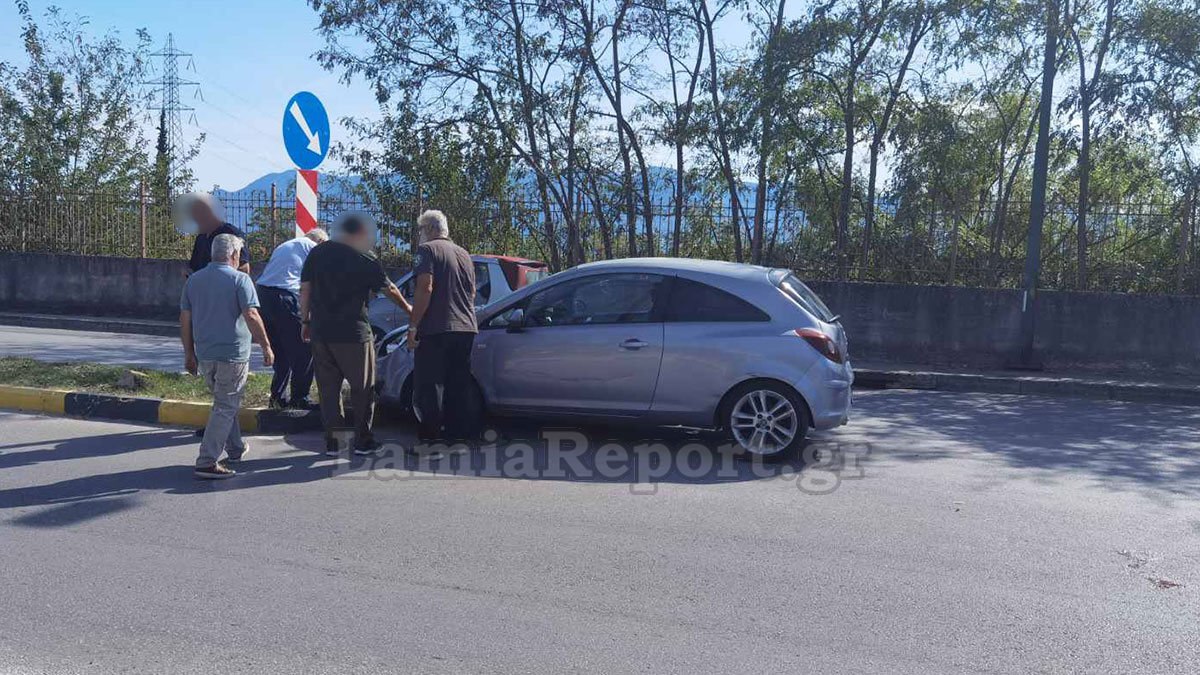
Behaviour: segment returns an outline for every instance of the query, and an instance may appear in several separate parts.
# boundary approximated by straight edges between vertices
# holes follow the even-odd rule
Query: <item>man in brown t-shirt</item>
[[[420,214],[418,225],[422,241],[414,258],[415,295],[409,333],[409,345],[415,349],[414,376],[414,402],[421,420],[418,436],[422,442],[470,439],[477,435],[478,410],[474,409],[476,401],[471,394],[473,383],[470,367],[470,359],[477,328],[474,312],[475,280],[473,265],[468,252],[449,239],[448,223],[443,212],[432,210]]]

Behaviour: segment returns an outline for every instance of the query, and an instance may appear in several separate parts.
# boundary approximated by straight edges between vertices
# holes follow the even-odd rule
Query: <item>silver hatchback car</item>
[[[847,337],[837,318],[809,288],[787,270],[715,261],[666,258],[638,258],[584,264],[524,289],[478,313],[480,331],[474,347],[472,366],[482,404],[491,414],[509,415],[625,419],[654,424],[725,429],[740,447],[756,455],[777,455],[798,450],[809,428],[824,429],[846,424],[850,412],[853,372],[847,356]],[[411,401],[412,356],[398,331],[381,341],[379,370],[381,398],[408,407]]]

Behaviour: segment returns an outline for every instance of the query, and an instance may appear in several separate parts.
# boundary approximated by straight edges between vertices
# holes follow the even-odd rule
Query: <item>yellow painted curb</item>
[[[211,409],[210,404],[192,402],[172,401],[163,400],[159,406],[158,423],[166,425],[172,425],[187,426],[199,428],[206,425]]]
[[[67,396],[75,392],[6,385],[0,385],[0,409],[8,409],[57,415],[65,415],[65,404]],[[207,424],[212,405],[208,403],[164,400],[157,406],[157,420],[139,420],[163,425],[202,428]],[[241,408],[238,413],[238,419],[241,430],[246,433],[257,433],[259,429],[259,414],[263,408]]]
[[[243,433],[256,433],[258,430],[258,415],[259,409],[253,408],[243,408],[239,410],[239,425]]]
[[[4,385],[0,385],[0,408],[4,408],[60,415],[64,414],[66,395],[70,392],[62,391]]]
[[[203,428],[207,424],[211,409],[211,404],[205,403],[163,400],[159,407],[158,424]],[[239,427],[244,433],[254,433],[258,431],[258,418],[259,408],[241,408],[238,413]]]

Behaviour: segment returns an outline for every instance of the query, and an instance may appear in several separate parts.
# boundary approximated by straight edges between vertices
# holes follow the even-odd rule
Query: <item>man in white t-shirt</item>
[[[269,338],[277,351],[271,388],[270,406],[277,409],[286,408],[307,409],[312,406],[308,395],[314,378],[312,350],[301,338],[302,326],[300,315],[299,296],[301,271],[311,250],[329,238],[319,227],[300,237],[285,242],[276,248],[258,281],[258,294]]]

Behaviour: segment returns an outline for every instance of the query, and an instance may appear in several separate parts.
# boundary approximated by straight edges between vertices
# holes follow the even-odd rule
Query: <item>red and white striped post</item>
[[[295,212],[296,220],[296,238],[303,236],[318,226],[318,172],[314,170],[302,170],[298,169],[296,179],[296,208]]]

